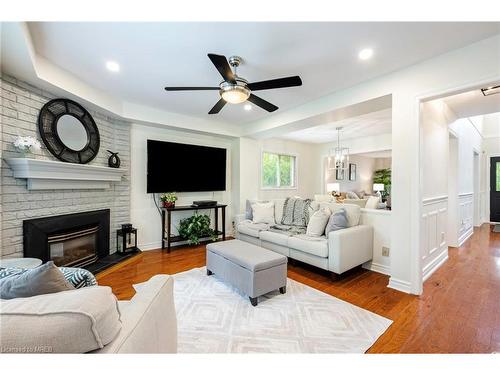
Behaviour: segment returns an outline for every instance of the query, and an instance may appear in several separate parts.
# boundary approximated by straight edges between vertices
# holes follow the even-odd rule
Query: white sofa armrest
[[[234,221],[235,227],[236,227],[242,222],[246,220],[246,215],[244,214],[237,214],[236,216],[235,214]]]
[[[368,261],[373,258],[373,227],[366,225],[358,225],[352,227],[335,231],[329,233],[328,239],[329,255],[328,262],[329,270],[335,273],[340,274]]]
[[[122,328],[117,338],[96,353],[177,353],[177,322],[173,294],[173,278],[168,275],[156,275],[138,287],[137,292],[131,300],[120,305]]]

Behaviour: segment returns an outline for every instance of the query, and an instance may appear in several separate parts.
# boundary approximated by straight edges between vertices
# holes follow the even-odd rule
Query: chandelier
[[[341,146],[340,139],[340,132],[342,129],[342,127],[337,127],[337,146],[335,149],[331,149],[329,153],[328,162],[328,169],[332,170],[341,171],[347,171],[349,164],[349,148]]]

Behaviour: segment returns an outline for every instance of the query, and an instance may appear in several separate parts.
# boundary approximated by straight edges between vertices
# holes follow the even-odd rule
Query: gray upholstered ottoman
[[[283,295],[286,291],[287,269],[287,257],[277,253],[249,243],[238,240],[227,241],[211,243],[206,246],[207,250],[207,275],[214,273],[218,277],[235,287],[248,296],[253,306],[256,306],[258,302],[257,297],[278,289]]]

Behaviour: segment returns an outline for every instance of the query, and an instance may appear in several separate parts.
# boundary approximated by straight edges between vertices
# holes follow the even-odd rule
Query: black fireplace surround
[[[50,252],[48,240],[50,236],[62,234],[72,231],[81,230],[96,226],[98,227],[96,245],[96,253],[98,260],[107,257],[110,253],[109,245],[110,235],[110,210],[107,209],[85,212],[32,219],[23,221],[23,235],[24,257],[31,257],[40,259],[44,262],[50,261]]]

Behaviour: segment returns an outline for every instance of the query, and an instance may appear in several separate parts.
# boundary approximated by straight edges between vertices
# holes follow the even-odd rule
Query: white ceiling
[[[392,129],[392,108],[386,109],[354,117],[347,118],[342,120],[289,133],[282,136],[280,138],[301,142],[312,143],[325,143],[332,142],[337,140],[337,127],[342,127],[340,135],[342,140],[391,133]]]
[[[500,137],[500,112],[490,114],[482,116],[481,123],[482,125],[480,129],[482,135],[486,138],[496,138]]]
[[[218,99],[217,92],[203,92],[165,93],[163,86],[214,86],[222,79],[207,57],[207,53],[242,56],[245,64],[238,69],[240,74],[251,82],[299,74],[304,82],[302,87],[259,92],[259,96],[279,106],[281,110],[293,108],[335,91],[390,72],[499,33],[498,23],[265,23],[29,23],[30,30],[37,53],[91,85],[122,100],[205,119],[211,118],[207,113]],[[217,119],[232,124],[242,124],[261,119],[268,113],[258,108],[245,112],[241,104],[224,107]],[[375,57],[369,61],[360,61],[357,57],[358,50],[367,47],[374,47]],[[112,74],[104,68],[106,60],[115,60],[122,66],[119,74]]]
[[[470,91],[448,97],[443,99],[444,101],[459,118],[471,117],[493,113],[500,112],[500,94],[496,94],[487,96],[483,95],[480,89]],[[499,85],[498,84],[491,84],[493,85]]]

